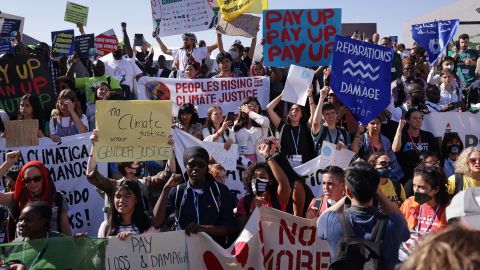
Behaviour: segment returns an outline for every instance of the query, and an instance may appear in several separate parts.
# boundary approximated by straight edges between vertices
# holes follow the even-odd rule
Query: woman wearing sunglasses
[[[455,174],[448,178],[448,193],[453,196],[462,190],[466,189],[480,186],[480,148],[471,146],[465,149],[458,157],[454,164],[455,170]]]
[[[56,190],[55,185],[49,174],[48,170],[42,162],[38,161],[28,161],[21,169],[17,178],[14,192],[10,192],[0,193],[0,204],[5,205],[10,207],[10,212],[8,228],[8,240],[9,242],[15,239],[16,235],[15,229],[21,212],[26,205],[32,201],[44,201],[50,204],[52,208],[52,216],[49,222],[51,230],[60,232],[65,235],[70,236],[72,232],[69,221],[67,212],[68,208],[67,204],[62,194]],[[18,162],[20,155],[19,151],[6,153],[6,161],[0,167],[0,177],[2,177],[14,164]]]
[[[389,179],[392,169],[392,163],[387,153],[383,152],[378,152],[371,155],[368,161],[377,171],[380,175],[380,187],[383,193],[390,201],[396,204],[400,207],[401,205],[406,199],[405,191],[403,187],[399,181],[395,182]]]
[[[400,209],[407,221],[410,232],[410,238],[400,246],[399,257],[399,261],[405,261],[418,243],[425,236],[434,231],[438,231],[444,229],[447,225],[445,210],[449,203],[449,198],[447,190],[447,179],[441,167],[437,165],[431,167],[427,167],[422,164],[415,168],[413,182],[414,196],[408,198],[402,205]]]

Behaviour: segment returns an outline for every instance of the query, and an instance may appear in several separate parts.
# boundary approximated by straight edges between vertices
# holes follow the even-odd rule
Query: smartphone
[[[235,118],[234,112],[229,112],[227,116],[227,117],[226,121],[227,120],[229,124],[229,127],[233,126],[233,125]]]
[[[134,37],[134,46],[143,46],[143,34],[135,34]]]

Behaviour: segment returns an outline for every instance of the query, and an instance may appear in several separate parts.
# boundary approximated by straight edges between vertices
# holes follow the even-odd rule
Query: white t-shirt
[[[188,59],[187,56],[187,51],[184,49],[180,49],[176,50],[173,50],[172,53],[173,61],[178,60],[179,63],[178,70],[182,72],[179,73],[184,73],[185,67],[186,64]],[[201,64],[203,59],[208,58],[209,56],[208,48],[206,47],[197,47],[193,49],[192,53],[191,53],[196,62],[200,63]]]
[[[142,74],[142,72],[138,66],[136,65],[134,60],[122,58],[121,60],[106,61],[105,66],[105,74],[108,76],[114,76],[117,81],[121,83],[129,86],[132,91],[134,90],[134,83],[136,75]]]

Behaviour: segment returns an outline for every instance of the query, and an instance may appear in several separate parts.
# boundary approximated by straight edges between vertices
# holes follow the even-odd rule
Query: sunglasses
[[[187,163],[187,167],[192,168],[192,169],[196,167],[197,168],[205,168],[207,164],[208,163],[200,161],[198,162],[191,162]]]
[[[469,158],[468,161],[472,164],[476,164],[474,163],[480,162],[480,158]]]
[[[30,178],[23,178],[23,183],[28,184],[32,183],[33,182],[38,182],[42,181],[43,178],[40,174],[39,176],[35,176]]]

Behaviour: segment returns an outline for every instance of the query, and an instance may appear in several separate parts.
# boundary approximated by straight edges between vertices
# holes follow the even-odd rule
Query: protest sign
[[[33,94],[38,96],[44,111],[48,112],[48,116],[53,108],[56,100],[50,72],[48,68],[47,62],[40,58],[32,57],[17,56],[0,59],[0,108],[6,111],[7,113],[12,114],[19,108],[20,98],[26,94]]]
[[[185,231],[171,231],[173,232],[154,233],[150,233],[139,235],[134,235],[130,236],[125,240],[121,240],[115,236],[109,238],[105,253],[105,269],[109,270],[128,269],[161,269],[184,270],[189,270],[189,264],[187,251]]]
[[[18,260],[27,265],[29,270],[50,269],[79,269],[100,270],[104,269],[105,247],[107,239],[90,238],[82,237],[75,238],[71,237],[52,237],[26,241],[13,242],[6,244],[0,245],[0,259],[4,262]]]
[[[315,71],[314,70],[295,65],[291,65],[289,71],[283,92],[282,96],[282,100],[304,106],[306,102],[307,98],[307,90],[308,86],[312,84],[313,79]]]
[[[67,1],[65,14],[64,19],[65,22],[80,23],[84,25],[82,26],[87,26],[88,13],[89,9],[88,7],[71,2]]]
[[[243,13],[262,13],[262,9],[268,9],[267,0],[217,0],[218,5],[220,8],[222,14],[222,18],[226,20],[231,22],[237,19]]]
[[[0,139],[0,162],[3,163],[6,153],[17,150],[21,153],[18,164],[21,166],[27,162],[33,160],[38,160],[45,164],[50,173],[50,176],[54,182],[57,190],[63,193],[68,205],[68,212],[70,224],[74,233],[79,232],[88,232],[89,235],[97,235],[98,229],[103,219],[103,210],[101,206],[105,203],[97,192],[95,187],[88,182],[85,175],[89,153],[91,146],[90,138],[91,133],[84,133],[78,135],[62,137],[62,144],[54,143],[49,137],[39,139],[39,145],[35,146],[8,148],[5,145],[5,139]],[[107,175],[107,164],[98,164],[100,173]]]
[[[87,35],[76,36],[75,39],[75,50],[78,57],[85,58],[89,58],[94,56],[95,54],[95,48],[94,41],[95,39],[94,34],[85,34]]]
[[[453,132],[457,132],[462,140],[465,147],[478,146],[480,135],[480,126],[477,124],[480,123],[480,114],[473,114],[469,112],[432,112],[428,114],[425,114],[422,126],[422,129],[431,132],[436,137],[443,137],[445,133]]]
[[[95,39],[94,45],[96,50],[96,55],[101,57],[114,51],[118,49],[119,48],[119,44],[117,38],[113,29],[111,29],[101,34],[96,36]]]
[[[27,120],[18,120],[8,121],[4,122],[5,128],[6,147],[27,146],[31,146],[38,145],[39,142],[38,139],[39,124],[38,119],[29,119]]]
[[[51,32],[52,42],[52,48],[51,52],[53,57],[68,56],[73,55],[75,49],[74,34],[74,30],[72,29],[73,30],[69,30],[57,31]]]
[[[5,38],[0,38],[0,54],[9,53],[14,53],[12,45],[12,43],[9,39]]]
[[[322,143],[321,155],[297,167],[293,168],[296,173],[302,176],[306,176],[305,182],[310,188],[315,196],[317,197],[323,194],[322,185],[322,170],[326,168],[327,166],[334,165],[344,169],[348,166],[353,157],[354,157],[355,153],[347,149],[336,150],[336,145],[326,141]]]
[[[268,207],[263,206],[254,210],[242,232],[235,242],[227,249],[222,248],[204,233],[194,234],[186,238],[190,265],[195,265],[197,269],[254,269],[258,270],[267,269],[287,269],[291,270],[304,268],[325,270],[329,268],[330,254],[327,241],[318,239],[316,233],[316,219],[305,219]]]
[[[259,27],[260,17],[255,16],[246,14],[241,14],[238,18],[231,22],[224,20],[222,17],[219,22],[216,30],[220,33],[225,35],[236,36],[241,36],[249,38],[256,38]]]
[[[150,77],[144,77],[138,79],[138,100],[148,100],[165,99],[172,100],[172,113],[176,116],[180,106],[185,103],[190,103],[197,107],[198,116],[202,118],[207,116],[208,109],[213,105],[221,105],[224,114],[231,112],[238,112],[240,106],[244,98],[250,96],[256,97],[259,101],[262,108],[265,108],[269,101],[269,89],[270,85],[268,77],[247,77],[211,79],[181,79]]]
[[[441,54],[441,53],[447,46],[454,36],[456,32],[457,28],[459,24],[459,20],[457,19],[455,20],[443,20],[419,24],[412,25],[412,38],[422,47],[427,51],[430,65],[433,65]]]
[[[140,161],[157,160],[166,160],[170,157],[171,149],[167,142],[170,131],[171,121],[171,105],[170,101],[141,101],[137,100],[127,101],[107,101],[104,100],[96,102],[96,124],[99,134],[99,140],[95,148],[95,156],[97,161],[108,162]]]
[[[15,37],[17,32],[20,31],[21,20],[5,18],[1,18],[0,21],[0,37],[8,37],[13,38]]]
[[[151,0],[151,7],[152,11],[153,25],[156,34],[160,37],[182,34],[186,32],[194,32],[206,30],[213,28],[217,23],[218,18],[216,17],[212,8],[207,1],[187,0]]]
[[[265,10],[263,13],[263,35],[265,39],[264,48],[264,64],[268,66],[285,67],[291,64],[295,64],[303,66],[325,66],[329,65],[333,53],[334,43],[334,38],[337,33],[341,33],[341,9],[301,9],[297,10]]]
[[[366,125],[377,116],[389,105],[390,101],[391,85],[390,85],[392,61],[393,61],[393,49],[336,35],[335,44],[333,57],[331,65],[331,87],[336,95],[351,112],[358,121]]]

